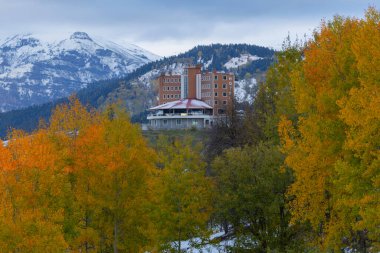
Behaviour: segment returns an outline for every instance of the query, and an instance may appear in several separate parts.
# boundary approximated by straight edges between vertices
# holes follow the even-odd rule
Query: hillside
[[[103,108],[109,103],[120,101],[127,107],[133,122],[142,122],[146,119],[146,114],[145,110],[155,104],[157,93],[152,80],[162,72],[180,72],[184,64],[189,64],[202,63],[204,69],[211,70],[215,69],[225,71],[230,71],[235,73],[237,78],[236,87],[237,93],[241,97],[241,101],[245,100],[252,100],[252,93],[254,93],[256,80],[263,78],[263,74],[273,61],[274,57],[275,51],[268,48],[244,44],[232,44],[228,45],[215,44],[207,46],[198,46],[182,54],[175,56],[163,58],[157,61],[148,63],[138,68],[123,78],[107,80],[94,83],[77,92],[77,97],[85,104],[97,108]],[[8,129],[13,128],[22,129],[29,131],[35,129],[38,124],[39,118],[48,119],[52,109],[57,104],[68,100],[65,99],[61,99],[46,104],[0,114],[0,137],[4,138]]]

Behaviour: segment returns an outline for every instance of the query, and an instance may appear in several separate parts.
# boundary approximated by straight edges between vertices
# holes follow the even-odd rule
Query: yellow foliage
[[[292,87],[296,108],[299,115],[297,122],[293,123],[283,117],[278,127],[283,150],[287,155],[285,162],[294,170],[296,180],[288,190],[288,195],[295,199],[290,204],[294,221],[309,221],[316,231],[321,249],[340,249],[342,238],[350,238],[358,231],[369,231],[368,235],[376,246],[380,233],[379,205],[380,195],[379,189],[380,167],[380,58],[380,13],[370,7],[364,20],[336,17],[332,22],[323,22],[320,29],[308,43],[304,52],[305,60],[292,70]]]

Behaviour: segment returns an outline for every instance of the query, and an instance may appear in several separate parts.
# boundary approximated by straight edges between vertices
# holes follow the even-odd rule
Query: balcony
[[[212,112],[205,112],[207,113],[201,112],[187,112],[178,113],[180,112],[164,113],[155,112],[153,113],[148,114],[147,118],[148,120],[153,119],[160,119],[179,118],[199,118],[208,119],[213,117]]]

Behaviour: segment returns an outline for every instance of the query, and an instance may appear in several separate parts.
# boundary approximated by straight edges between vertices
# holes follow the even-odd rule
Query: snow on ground
[[[235,82],[235,97],[238,103],[239,101],[240,103],[245,101],[250,102],[252,102],[254,98],[253,97],[257,83],[256,79],[254,78],[253,78],[246,80],[247,79],[240,80]]]
[[[144,84],[147,88],[149,86],[150,82],[156,78],[162,73],[170,74],[175,75],[181,75],[183,72],[184,67],[182,63],[174,63],[170,65],[167,65],[159,69],[154,69],[150,71],[139,77],[138,76],[138,80]]]
[[[202,245],[202,242],[200,238],[195,238],[191,240],[181,241],[181,250],[185,252],[192,253],[217,253],[228,252],[227,248],[233,246],[235,242],[235,239],[231,239],[218,242],[214,243],[205,243],[205,245]],[[215,233],[211,235],[209,239],[210,241],[221,237],[225,235],[225,233],[223,232],[215,232]],[[175,247],[175,245],[173,242],[173,246]]]
[[[154,69],[152,70],[147,72],[139,77],[138,78],[139,81],[143,83],[144,83],[145,86],[149,86],[150,80],[152,80],[159,75],[160,71],[159,69]]]
[[[223,65],[228,69],[232,69],[237,68],[240,66],[247,64],[247,63],[261,59],[263,58],[255,55],[247,54],[241,54],[240,57],[234,57],[232,58],[226,63]]]
[[[203,67],[204,65],[204,69],[208,69],[210,65],[213,61],[213,55],[210,60],[205,63],[204,63]]]

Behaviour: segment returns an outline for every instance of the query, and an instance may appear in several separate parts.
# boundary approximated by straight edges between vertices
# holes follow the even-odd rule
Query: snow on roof
[[[162,109],[160,110],[167,109],[211,109],[213,108],[201,100],[195,99],[183,99],[175,101],[174,101],[159,105],[155,107],[150,108],[149,110],[157,110]]]

